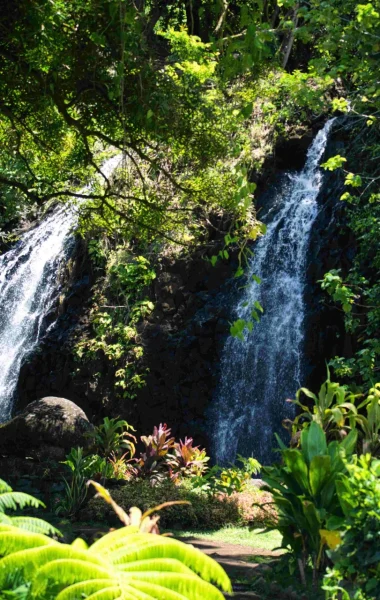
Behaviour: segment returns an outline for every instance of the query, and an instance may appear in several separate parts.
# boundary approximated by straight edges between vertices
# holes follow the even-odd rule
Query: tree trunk
[[[288,32],[286,32],[284,37],[280,48],[280,52],[282,56],[282,67],[286,68],[295,38],[295,32],[298,22],[298,12],[299,4],[297,4],[290,13],[289,17],[292,21],[293,25],[292,29]]]

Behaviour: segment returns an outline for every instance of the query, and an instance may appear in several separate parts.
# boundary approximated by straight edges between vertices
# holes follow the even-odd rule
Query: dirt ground
[[[276,557],[280,555],[281,551],[272,551],[253,548],[241,545],[230,544],[222,542],[193,538],[181,539],[193,545],[198,548],[221,564],[233,582],[234,591],[233,600],[262,600],[262,597],[251,591],[245,590],[249,586],[249,582],[254,578],[262,576],[264,570],[270,568],[266,565],[255,561],[255,556],[266,557]],[[279,599],[278,593],[272,597]]]

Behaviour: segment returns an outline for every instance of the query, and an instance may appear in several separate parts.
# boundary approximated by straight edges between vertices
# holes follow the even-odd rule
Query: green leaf
[[[326,437],[325,433],[320,425],[313,421],[310,425],[308,429],[303,430],[301,434],[301,444],[302,452],[305,457],[307,463],[310,464],[312,460],[315,456],[323,455],[327,455],[327,446]]]
[[[339,448],[344,450],[346,454],[346,456],[351,456],[355,449],[357,444],[358,435],[358,431],[356,429],[352,429],[349,433],[342,441],[339,445]]]
[[[331,460],[330,456],[326,455],[322,455],[320,456],[314,456],[310,462],[309,471],[309,479],[311,491],[314,496],[318,494],[325,483],[331,475]]]
[[[298,484],[303,491],[309,492],[309,487],[308,470],[307,465],[300,451],[296,449],[289,449],[282,452],[282,455],[287,468]]]
[[[326,170],[333,171],[337,169],[342,167],[347,160],[346,158],[339,155],[330,158],[325,162],[321,164],[321,167],[325,169]]]

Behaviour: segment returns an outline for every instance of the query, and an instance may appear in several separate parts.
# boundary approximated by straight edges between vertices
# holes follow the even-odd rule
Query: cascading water
[[[59,292],[58,277],[59,268],[66,260],[74,244],[74,237],[70,234],[77,221],[77,214],[73,207],[59,207],[37,226],[24,234],[14,248],[0,257],[0,423],[10,418],[21,365],[38,344],[47,329],[45,324],[47,315],[53,306]],[[106,161],[102,168],[104,175],[109,177],[121,160],[119,155]]]
[[[309,149],[304,169],[297,174],[288,174],[287,179],[266,217],[267,232],[256,244],[254,256],[249,266],[249,282],[236,309],[237,318],[249,320],[254,302],[258,300],[265,310],[259,323],[255,323],[252,333],[246,335],[244,342],[231,337],[226,342],[221,361],[221,381],[213,407],[214,454],[219,465],[234,461],[237,453],[246,456],[254,456],[264,465],[273,461],[274,433],[284,431],[281,425],[283,419],[293,417],[293,406],[285,400],[294,396],[302,381],[302,360],[305,316],[304,291],[306,280],[306,260],[311,229],[318,212],[317,198],[322,182],[322,173],[319,167],[334,119],[330,119],[317,135]],[[261,279],[260,285],[251,279],[253,274]]]

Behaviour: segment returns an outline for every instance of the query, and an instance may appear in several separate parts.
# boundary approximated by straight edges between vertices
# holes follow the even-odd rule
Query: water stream
[[[317,134],[308,151],[306,162],[301,172],[287,175],[264,219],[267,225],[267,233],[257,242],[249,268],[249,284],[244,290],[235,311],[236,318],[249,319],[252,305],[257,299],[265,309],[259,324],[255,323],[252,333],[246,335],[244,342],[230,336],[225,345],[221,361],[221,382],[213,405],[214,454],[219,465],[233,461],[238,453],[244,456],[254,456],[263,464],[268,464],[273,460],[274,432],[283,432],[282,419],[293,417],[293,406],[285,400],[294,397],[296,390],[300,387],[303,376],[303,351],[305,312],[304,293],[306,281],[306,263],[311,229],[318,213],[317,199],[322,183],[322,171],[319,167],[334,119],[330,119]],[[260,285],[250,278],[253,273],[261,279]]]
[[[22,235],[20,240],[11,250],[0,256],[0,422],[4,422],[11,417],[20,370],[23,363],[37,346],[41,339],[54,324],[46,325],[46,317],[53,307],[59,293],[59,270],[66,261],[72,250],[75,242],[72,232],[77,220],[77,213],[73,206],[59,206],[37,226]],[[103,173],[108,177],[120,162],[120,155],[106,161],[102,168]]]

